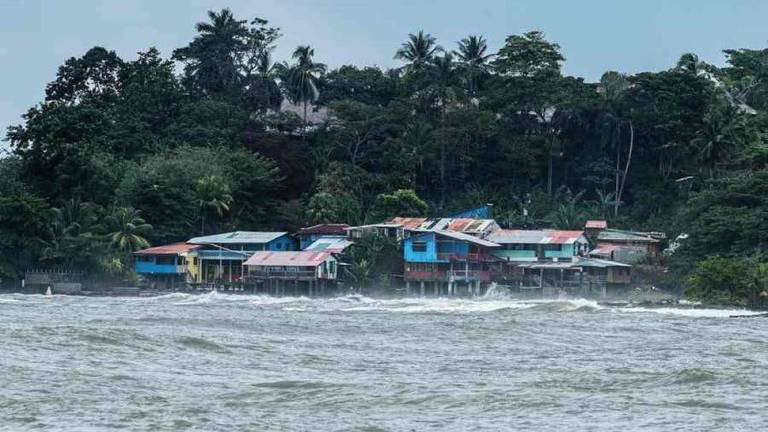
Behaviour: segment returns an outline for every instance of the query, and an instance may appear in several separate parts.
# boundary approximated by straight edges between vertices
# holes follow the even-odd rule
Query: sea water
[[[375,299],[357,295],[326,299],[213,294],[199,295],[179,294],[142,298],[99,298],[0,294],[0,431],[48,430],[53,431],[507,431],[647,431],[768,430],[768,319],[747,311],[680,307],[653,308],[605,306],[585,299],[517,300],[498,293],[477,299],[429,298]]]

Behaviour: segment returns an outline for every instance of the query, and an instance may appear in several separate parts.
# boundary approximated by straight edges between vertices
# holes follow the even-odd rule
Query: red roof
[[[265,251],[260,251],[251,256],[248,260],[245,261],[244,265],[249,266],[290,266],[315,267],[321,264],[333,254],[328,251],[283,251],[279,252]]]
[[[194,245],[183,242],[182,242],[152,247],[134,252],[134,254],[139,255],[176,255],[198,249],[201,246],[197,245]]]
[[[607,227],[607,222],[604,220],[588,220],[586,223],[585,227],[588,229],[606,229]]]
[[[319,224],[309,227],[302,228],[295,234],[298,235],[318,234],[325,235],[346,235],[346,229],[350,227],[349,225],[345,224]]]

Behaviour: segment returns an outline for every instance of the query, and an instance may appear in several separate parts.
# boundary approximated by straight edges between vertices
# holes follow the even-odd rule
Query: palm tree
[[[710,178],[714,177],[717,163],[727,159],[732,152],[741,143],[744,129],[743,124],[735,109],[729,105],[719,107],[713,107],[711,111],[704,116],[705,127],[698,131],[697,136],[690,142],[698,151],[698,155],[702,165],[708,168]]]
[[[408,41],[404,42],[395,54],[394,58],[406,62],[404,69],[406,73],[414,72],[422,69],[432,61],[435,55],[443,50],[440,46],[436,44],[436,39],[430,34],[425,34],[423,30],[415,34],[409,34]]]
[[[120,207],[114,210],[106,219],[110,231],[107,235],[110,247],[117,252],[119,258],[115,259],[115,264],[122,264],[121,268],[125,268],[125,264],[129,262],[130,255],[137,250],[149,247],[149,243],[145,236],[152,230],[152,226],[146,223],[142,217],[140,211],[132,208]]]
[[[282,99],[279,87],[276,82],[280,75],[281,64],[273,63],[271,53],[265,49],[258,57],[256,61],[255,73],[253,77],[250,90],[252,95],[262,112],[262,114],[266,114],[267,110],[271,108],[275,110],[279,109]]]
[[[318,63],[313,61],[314,49],[309,46],[299,46],[293,51],[292,58],[297,62],[292,67],[282,63],[278,68],[284,80],[288,95],[293,103],[303,103],[303,116],[304,128],[303,137],[305,136],[307,125],[307,116],[308,106],[311,102],[315,102],[319,98],[318,84],[319,76],[326,72],[326,65],[322,63]]]
[[[239,78],[236,62],[237,53],[243,48],[248,32],[245,21],[237,20],[229,9],[224,8],[220,12],[208,11],[209,22],[198,22],[195,27],[199,34],[188,46],[174,51],[174,59],[188,62],[185,67],[188,74],[193,77],[198,84],[203,90],[216,93],[232,89]]]
[[[467,83],[469,95],[474,97],[477,90],[477,81],[479,77],[488,73],[489,69],[488,60],[494,55],[490,54],[486,54],[487,48],[487,41],[481,36],[471,35],[458,42],[458,50],[454,51],[459,61]]]
[[[196,184],[196,192],[201,214],[201,235],[204,234],[206,221],[206,212],[212,209],[218,217],[222,218],[226,212],[228,212],[233,199],[231,195],[229,186],[224,180],[217,176],[209,175],[199,179]]]

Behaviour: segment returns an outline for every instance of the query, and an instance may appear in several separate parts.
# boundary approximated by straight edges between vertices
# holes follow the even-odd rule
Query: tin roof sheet
[[[333,255],[328,251],[297,251],[283,252],[261,251],[251,256],[248,260],[245,261],[244,265],[249,266],[286,266],[309,267],[316,267]]]
[[[551,230],[496,230],[489,235],[486,240],[501,244],[573,244],[584,237],[583,231]]]
[[[188,243],[204,245],[205,244],[258,244],[267,243],[287,234],[287,232],[264,232],[242,231],[236,231],[232,232],[218,234],[191,238]]]
[[[598,233],[597,240],[600,241],[615,241],[619,242],[623,241],[657,243],[659,242],[659,240],[650,236],[649,234],[645,233],[622,230],[611,229],[607,229]]]
[[[607,227],[607,222],[604,220],[588,220],[585,225],[586,228],[593,229],[606,229]]]
[[[346,229],[350,227],[349,225],[345,224],[319,224],[313,226],[302,228],[295,234],[298,235],[320,234],[324,235],[346,235]]]
[[[354,244],[352,241],[347,240],[343,238],[319,238],[307,247],[304,251],[327,251],[335,253],[340,253],[350,246]]]
[[[179,242],[166,245],[163,245],[152,247],[134,252],[134,254],[139,255],[176,255],[198,249],[201,246],[197,245],[189,244],[185,242]]]

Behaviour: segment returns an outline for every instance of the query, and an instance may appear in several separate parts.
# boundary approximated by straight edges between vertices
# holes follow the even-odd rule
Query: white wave
[[[204,294],[192,294],[185,298],[182,302],[173,303],[176,305],[190,305],[213,304],[229,302],[245,302],[249,301],[251,296],[235,294],[222,294],[217,291],[211,291]]]
[[[0,298],[0,303],[18,303],[21,301],[16,299],[11,298]]]
[[[616,309],[623,312],[642,313],[653,313],[665,315],[672,315],[696,318],[725,318],[741,316],[752,316],[765,314],[765,312],[756,311],[752,311],[744,309],[715,309],[693,308],[675,308],[665,307],[661,308],[633,307]]]

